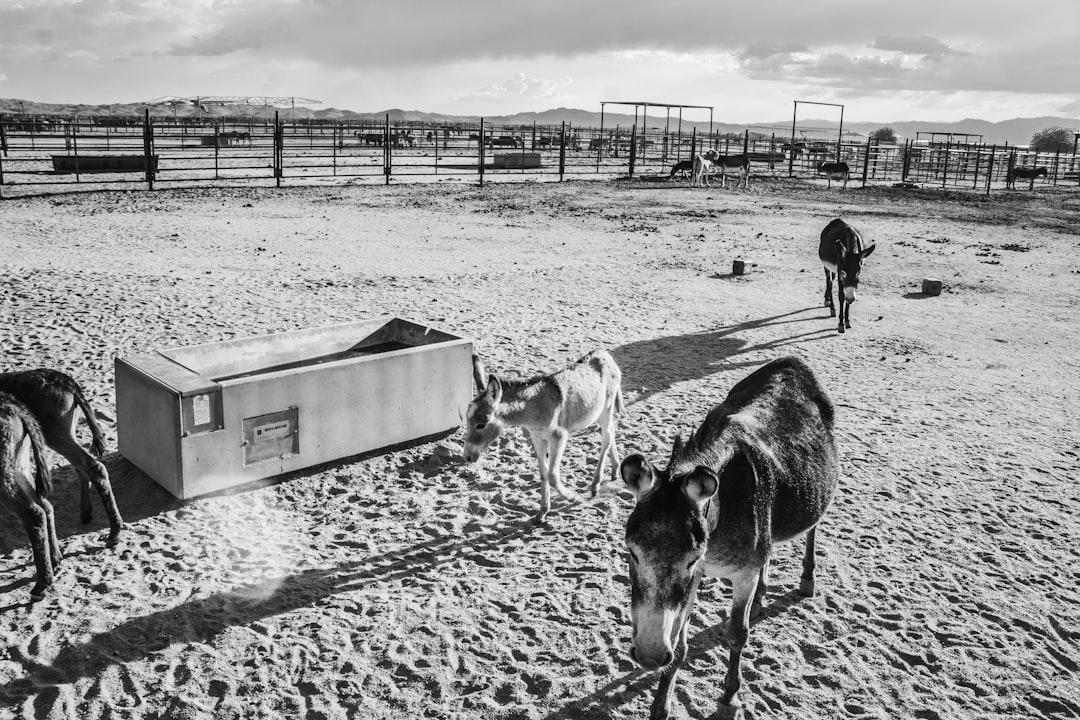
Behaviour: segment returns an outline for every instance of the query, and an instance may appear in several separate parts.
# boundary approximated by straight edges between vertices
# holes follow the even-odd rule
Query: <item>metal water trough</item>
[[[382,318],[116,358],[115,383],[119,453],[180,499],[193,497],[458,428],[472,395],[472,341],[398,318]]]
[[[147,160],[145,155],[51,155],[54,173],[64,174],[81,173],[128,172],[145,172],[147,167]],[[150,163],[155,173],[158,168],[158,155],[150,155]]]

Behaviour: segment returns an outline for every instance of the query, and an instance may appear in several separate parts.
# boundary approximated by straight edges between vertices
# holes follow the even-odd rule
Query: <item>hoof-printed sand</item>
[[[656,679],[629,661],[629,585],[622,534],[632,501],[620,483],[606,485],[597,500],[570,504],[558,498],[546,525],[535,526],[539,475],[528,440],[513,431],[474,467],[460,461],[461,436],[297,473],[284,481],[179,503],[116,454],[112,362],[117,355],[392,314],[473,338],[491,370],[528,374],[555,369],[601,345],[622,365],[627,411],[618,421],[620,452],[639,450],[664,463],[675,433],[688,433],[737,380],[778,354],[798,354],[816,370],[837,404],[842,488],[819,533],[818,596],[797,597],[801,544],[782,546],[775,560],[769,602],[743,657],[745,718],[955,719],[1080,718],[1080,195],[1075,188],[981,195],[919,190],[830,190],[793,181],[756,180],[749,191],[694,189],[678,183],[582,183],[90,193],[0,201],[0,344],[3,370],[50,365],[83,382],[106,430],[108,469],[128,528],[115,549],[103,546],[108,524],[96,496],[93,524],[79,524],[77,477],[55,454],[57,525],[66,558],[55,588],[42,603],[28,605],[32,568],[27,538],[10,513],[0,512],[0,717],[37,718],[646,718]],[[713,716],[726,662],[727,589],[705,582],[690,629],[690,657],[675,695],[675,718]],[[839,214],[876,242],[845,336],[823,306],[823,272],[816,258],[817,233]],[[595,429],[572,440],[562,469],[572,489],[586,490],[601,440]],[[945,282],[940,298],[919,294],[924,276]],[[745,277],[729,275],[736,258],[757,264]]]

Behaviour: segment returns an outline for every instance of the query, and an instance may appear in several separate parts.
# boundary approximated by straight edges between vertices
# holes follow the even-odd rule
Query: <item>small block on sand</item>
[[[922,293],[926,295],[936,296],[940,295],[942,288],[942,281],[937,279],[927,278],[922,280]]]

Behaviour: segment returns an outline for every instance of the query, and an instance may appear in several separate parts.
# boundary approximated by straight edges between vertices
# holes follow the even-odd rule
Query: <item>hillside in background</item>
[[[259,119],[271,118],[276,109],[285,119],[320,119],[359,122],[382,122],[388,117],[393,123],[410,122],[438,124],[479,123],[480,116],[466,116],[394,109],[367,113],[334,108],[282,107],[248,104],[195,106],[191,104],[153,105],[142,103],[110,104],[59,104],[0,98],[0,113],[47,115],[141,116],[148,106],[152,116],[201,117],[253,117]],[[997,122],[974,119],[951,122],[902,121],[890,122],[849,122],[844,125],[845,139],[856,139],[884,126],[890,126],[901,139],[915,139],[918,133],[939,132],[980,136],[984,143],[1026,145],[1037,131],[1053,126],[1065,127],[1075,131],[1080,129],[1080,119],[1046,116],[1031,118],[1018,118]],[[497,125],[559,125],[564,122],[574,127],[601,127],[601,112],[566,108],[559,108],[538,112],[525,112],[512,115],[484,117],[484,122]],[[721,122],[718,115],[712,129],[740,134],[747,128],[766,133],[775,132],[778,137],[788,137],[791,132],[791,120],[742,124]],[[814,136],[837,132],[838,122],[819,119],[799,119],[796,133]],[[648,109],[647,122],[649,127],[664,127],[667,122],[672,131],[679,125],[678,111],[652,107]],[[604,127],[629,127],[635,124],[635,115],[605,111],[603,118]],[[709,122],[683,120],[681,126],[684,132],[709,130]]]

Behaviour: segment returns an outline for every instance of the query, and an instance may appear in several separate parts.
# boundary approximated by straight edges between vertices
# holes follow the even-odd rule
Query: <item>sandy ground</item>
[[[96,497],[93,524],[80,525],[75,473],[55,454],[55,506],[66,568],[46,601],[27,604],[32,567],[25,534],[6,510],[0,530],[0,718],[645,718],[657,678],[629,661],[629,583],[622,536],[632,497],[616,482],[595,501],[559,501],[544,527],[530,522],[539,502],[538,476],[528,441],[512,431],[476,466],[460,462],[461,431],[432,443],[312,469],[277,482],[179,503],[116,453],[112,359],[131,353],[394,314],[472,338],[491,369],[524,375],[557,369],[595,347],[609,348],[623,369],[627,411],[619,420],[619,447],[665,462],[675,433],[688,434],[736,381],[775,356],[794,353],[810,362],[837,404],[842,487],[819,533],[818,596],[797,598],[801,542],[778,549],[767,611],[753,626],[743,665],[745,718],[1080,718],[1080,444],[1080,338],[1080,198],[1075,190],[996,193],[993,198],[931,190],[832,190],[798,181],[761,180],[745,191],[695,189],[679,183],[614,182],[95,193],[0,201],[0,337],[4,370],[49,365],[77,376],[102,418],[110,453],[106,460],[128,529],[117,548],[104,547],[106,520]],[[727,588],[706,581],[690,629],[690,657],[675,697],[675,717],[712,717],[726,664]],[[815,253],[820,228],[839,214],[878,243],[845,336],[822,307],[823,275]],[[586,489],[599,447],[598,430],[572,440],[563,469],[572,487]],[[945,281],[940,298],[918,293],[924,276]],[[735,257],[757,264],[748,276],[729,276]]]

